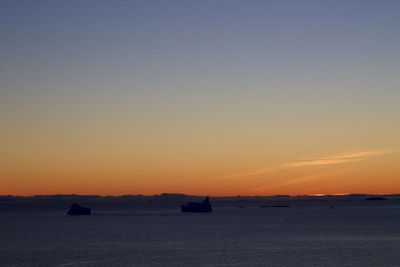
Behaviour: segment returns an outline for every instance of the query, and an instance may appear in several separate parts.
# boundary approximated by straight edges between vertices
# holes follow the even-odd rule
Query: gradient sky
[[[153,194],[165,192],[210,195],[250,195],[362,193],[400,193],[400,1],[362,1],[324,1],[223,1],[12,1],[2,0],[0,8],[0,195],[65,194]]]

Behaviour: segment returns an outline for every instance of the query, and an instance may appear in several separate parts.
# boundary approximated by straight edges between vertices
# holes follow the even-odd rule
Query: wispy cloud
[[[340,160],[363,159],[367,157],[376,156],[387,154],[397,151],[394,149],[381,149],[379,150],[368,150],[353,152],[349,152],[337,154],[330,155],[323,157],[307,159],[303,159],[307,161],[303,161],[306,162],[308,161],[306,160],[310,160],[311,162],[315,160],[321,160],[319,161],[328,160]]]
[[[354,161],[359,161],[364,159],[362,158],[349,158],[347,159],[321,159],[305,161],[301,161],[288,163],[283,164],[282,166],[287,167],[299,167],[308,166],[323,165],[327,165],[344,163]]]
[[[268,173],[276,171],[283,169],[287,169],[291,168],[313,166],[319,166],[337,164],[341,164],[350,162],[361,161],[366,159],[370,157],[383,155],[395,152],[395,149],[381,149],[379,150],[368,150],[336,154],[314,158],[305,159],[297,161],[289,162],[274,166],[270,166],[246,172],[234,173],[218,177],[219,179],[239,177],[254,176]]]
[[[274,166],[262,168],[251,171],[245,172],[233,173],[226,175],[218,177],[216,177],[222,179],[225,178],[230,178],[239,177],[252,176],[264,174],[273,172],[278,170],[283,167],[280,166],[282,165],[277,165],[279,166]]]
[[[253,192],[269,190],[296,184],[308,182],[312,180],[329,177],[335,175],[341,174],[345,172],[349,172],[346,170],[342,170],[340,171],[336,171],[322,172],[312,175],[300,177],[293,179],[288,180],[277,184],[265,186],[260,186],[251,190]]]

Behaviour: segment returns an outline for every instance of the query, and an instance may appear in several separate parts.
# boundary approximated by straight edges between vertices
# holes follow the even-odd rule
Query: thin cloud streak
[[[288,167],[297,167],[321,165],[327,165],[344,163],[348,162],[359,161],[363,160],[365,158],[350,158],[346,159],[323,159],[307,161],[302,161],[289,163],[283,164],[283,166]]]
[[[320,157],[319,159],[341,159],[356,158],[360,158],[365,157],[382,155],[391,153],[396,151],[396,149],[383,149],[379,150],[369,150],[365,151],[351,152],[336,154],[324,157]],[[310,159],[303,159],[306,160],[312,160],[316,158],[312,158]]]
[[[268,189],[274,189],[291,185],[296,184],[302,183],[317,179],[329,177],[335,175],[341,174],[349,171],[347,170],[342,170],[340,171],[323,172],[312,175],[297,178],[286,181],[278,184],[266,186],[262,186],[252,189],[253,192],[260,191]]]
[[[325,156],[317,158],[313,158],[306,160],[297,161],[291,162],[286,163],[275,166],[271,166],[247,172],[235,173],[230,174],[218,177],[216,179],[221,179],[239,177],[254,176],[269,173],[283,169],[311,166],[320,166],[346,163],[360,161],[364,160],[370,157],[383,155],[392,153],[398,150],[395,149],[383,149],[379,150],[369,150],[354,152],[350,152],[344,153]]]
[[[217,179],[232,178],[236,177],[251,176],[259,175],[273,172],[278,170],[282,167],[280,166],[270,166],[272,167],[267,167],[259,169],[253,171],[237,173],[233,173],[228,175],[217,177]]]

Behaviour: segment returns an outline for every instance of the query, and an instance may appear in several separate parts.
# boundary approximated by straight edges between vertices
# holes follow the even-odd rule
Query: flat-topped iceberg
[[[91,213],[91,208],[87,208],[77,205],[79,204],[73,203],[70,208],[68,212],[66,213],[69,215],[90,215]]]
[[[181,207],[181,211],[184,212],[212,212],[212,207],[209,201],[209,197],[207,196],[204,200],[204,201],[200,203],[192,202],[187,203],[189,204],[183,205]]]

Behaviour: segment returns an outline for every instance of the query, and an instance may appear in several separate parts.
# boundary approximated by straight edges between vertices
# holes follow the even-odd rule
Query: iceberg
[[[82,207],[75,203],[73,203],[70,208],[68,212],[67,211],[67,215],[90,215],[91,213],[91,208],[88,208]]]
[[[187,203],[189,204],[183,205],[181,207],[181,211],[184,212],[212,212],[212,207],[209,201],[209,197],[207,196],[204,200],[204,201],[200,203],[192,202]]]

